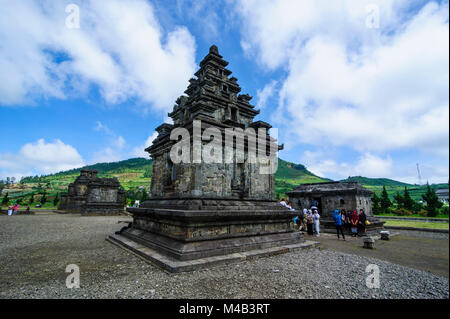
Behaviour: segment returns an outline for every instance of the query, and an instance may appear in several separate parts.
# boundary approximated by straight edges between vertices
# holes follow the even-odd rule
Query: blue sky
[[[195,1],[14,1],[0,0],[0,177],[45,174],[101,161],[114,161],[144,155],[143,149],[154,139],[154,129],[166,119],[176,98],[181,95],[210,46],[216,44],[243,90],[254,97],[252,101],[261,111],[257,119],[269,122],[278,129],[280,142],[286,144],[280,158],[305,165],[316,174],[334,179],[357,175],[388,178],[417,183],[416,162],[420,165],[423,181],[448,182],[449,130],[449,40],[448,1],[406,1],[401,0],[355,1]],[[76,12],[65,8],[74,3],[79,9],[79,29],[76,23]]]

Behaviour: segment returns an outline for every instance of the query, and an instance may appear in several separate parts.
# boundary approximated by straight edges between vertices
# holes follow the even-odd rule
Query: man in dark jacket
[[[336,209],[333,216],[335,226],[337,231],[337,235],[338,239],[340,238],[340,234],[338,233],[341,233],[344,241],[345,241],[345,236],[343,232],[342,221],[342,216],[340,212]]]
[[[366,223],[367,217],[363,209],[360,209],[358,224],[359,232],[359,236],[364,236],[366,233]]]

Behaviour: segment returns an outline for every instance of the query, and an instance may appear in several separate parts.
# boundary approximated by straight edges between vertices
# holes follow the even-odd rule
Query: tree
[[[419,202],[415,202],[414,200],[414,206],[413,204],[412,210],[415,214],[416,213],[420,212],[423,208],[423,204]]]
[[[406,186],[405,186],[404,190],[403,201],[403,207],[410,211],[413,210],[415,202],[410,196],[409,192]]]
[[[142,191],[141,202],[142,202],[149,199],[148,193],[144,188]]]
[[[53,202],[54,206],[57,206],[59,201],[59,193],[57,193],[55,197]]]
[[[380,206],[382,212],[384,213],[388,213],[389,211],[389,209],[392,205],[392,203],[389,198],[386,190],[385,186],[383,186],[383,190],[381,195]]]
[[[380,196],[379,198],[375,192],[372,197],[372,210],[373,214],[379,214],[381,209],[380,208],[380,200],[381,202]]]
[[[44,193],[43,196],[42,196],[40,201],[41,205],[44,205],[46,203],[47,199],[46,193]]]
[[[151,178],[152,176],[152,170],[150,169],[146,169],[143,175],[144,178]]]
[[[0,180],[0,194],[1,194],[5,186],[5,184],[3,180]]]
[[[393,198],[395,202],[396,202],[398,207],[400,208],[404,207],[404,197],[402,197],[400,193],[397,191]]]
[[[449,215],[449,206],[443,206],[441,209],[440,213],[444,215]]]
[[[426,202],[426,206],[427,214],[428,217],[434,217],[437,215],[438,211],[443,205],[443,203],[439,201],[439,199],[434,189],[433,190],[427,182],[427,190],[426,194],[422,195],[423,200]]]
[[[2,205],[8,205],[9,200],[9,196],[8,191],[5,196],[4,196],[2,201]]]
[[[30,199],[29,202],[30,205],[34,203],[34,194],[33,193]]]

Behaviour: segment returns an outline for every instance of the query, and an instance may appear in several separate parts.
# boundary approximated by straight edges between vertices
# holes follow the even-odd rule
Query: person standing
[[[316,235],[319,236],[320,236],[320,216],[317,210],[315,210],[313,216],[313,222],[315,226]]]
[[[302,230],[305,231],[307,230],[307,220],[308,210],[306,208],[303,210],[302,223]]]
[[[351,225],[351,220],[352,214],[350,210],[349,210],[345,212],[346,224],[345,223],[346,229],[346,230],[350,231]]]
[[[360,232],[360,236],[364,236],[366,233],[366,223],[367,217],[363,209],[360,209],[359,217],[358,222]]]
[[[358,227],[359,217],[357,211],[355,210],[352,215],[351,222],[351,227],[352,237],[356,237],[358,233]]]
[[[345,237],[342,226],[342,216],[338,209],[336,209],[333,216],[334,222],[336,228],[338,240],[340,238],[340,234],[341,232],[344,241],[346,240]]]
[[[21,206],[16,203],[13,208],[13,214],[17,214],[18,210],[18,208]]]
[[[341,210],[340,211],[341,218],[342,222],[342,226],[344,230],[346,226],[346,217],[345,210],[343,209]]]
[[[313,235],[313,218],[311,210],[308,210],[307,221],[307,232],[309,235]]]
[[[13,207],[11,206],[9,206],[8,209],[8,216],[11,216],[13,211]]]

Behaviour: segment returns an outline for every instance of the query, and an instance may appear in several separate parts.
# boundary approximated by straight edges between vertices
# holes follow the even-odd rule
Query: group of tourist
[[[312,205],[311,209],[304,209],[301,214],[295,217],[293,221],[298,227],[301,232],[306,230],[309,235],[315,235],[320,236],[320,216],[317,207],[313,206]],[[281,205],[290,209],[290,211],[296,211],[292,206],[291,202],[286,201],[283,197],[280,202]]]
[[[320,215],[319,215],[317,207],[313,206],[312,205],[311,209],[303,209],[303,223],[302,228],[304,229],[306,223],[306,230],[308,235],[312,235],[316,234],[316,236],[320,236]]]
[[[352,211],[343,209],[340,210],[336,209],[333,215],[334,225],[336,226],[337,236],[340,240],[340,234],[345,241],[344,231],[350,231],[352,236],[353,237],[366,235],[366,226],[370,224],[370,223],[363,209],[360,209],[359,214],[356,210]],[[314,202],[310,209],[303,209],[300,214],[293,219],[294,225],[295,223],[300,231],[305,231],[310,235],[320,236],[320,215],[316,206],[316,202]],[[288,208],[292,211],[295,211],[291,203],[283,198],[280,202],[281,205]]]
[[[8,216],[11,216],[13,214],[17,214],[18,210],[18,208],[21,206],[17,204],[13,205],[15,206],[9,206],[8,209]]]
[[[366,231],[366,226],[370,224],[365,213],[363,209],[360,209],[359,214],[355,209],[353,212],[349,211],[348,212],[344,209],[340,210],[336,209],[333,216],[335,227],[336,225],[337,236],[339,240],[341,234],[345,241],[344,229],[351,231],[352,237],[361,236],[365,235]]]

